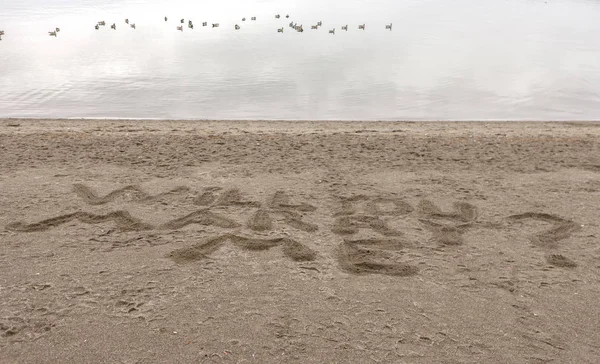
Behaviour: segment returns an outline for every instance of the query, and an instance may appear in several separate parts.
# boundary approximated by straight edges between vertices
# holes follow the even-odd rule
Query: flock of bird
[[[289,23],[289,27],[298,32],[304,32],[303,24],[299,25],[293,21]],[[177,25],[176,29],[183,32],[184,29],[185,19],[181,18],[180,23],[181,25]],[[106,21],[100,21],[95,24],[95,29],[98,30],[102,27],[106,26]],[[51,36],[56,37],[60,30],[58,27],[47,33]],[[125,23],[132,29],[136,29],[136,24],[129,21],[129,19],[125,19]],[[311,25],[311,29],[316,30],[322,26],[322,21],[318,21],[315,25]],[[192,20],[188,20],[187,27],[190,29],[195,29]],[[366,24],[357,25],[359,30],[366,30]],[[341,31],[348,31],[348,24],[341,26]],[[117,26],[115,22],[109,26],[112,30],[116,30]],[[392,30],[392,23],[384,26],[386,30]],[[219,23],[211,23],[211,28],[216,28],[220,26]],[[235,24],[234,29],[239,31],[242,27],[238,24]],[[284,33],[284,27],[283,27],[277,29],[277,33]],[[330,34],[335,34],[336,28],[328,30]],[[4,31],[0,31],[0,40],[2,40],[2,36],[5,34]],[[202,26],[205,27],[210,24],[207,22],[202,22]],[[256,21],[257,17],[251,17],[249,21]],[[279,20],[282,16],[278,14],[274,17]],[[168,22],[168,17],[164,16],[164,21]],[[240,20],[246,23],[246,19],[245,17]],[[284,17],[290,19],[289,14]]]

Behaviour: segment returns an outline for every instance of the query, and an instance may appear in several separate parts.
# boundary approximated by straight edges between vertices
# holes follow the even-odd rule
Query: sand
[[[514,123],[498,122],[440,123],[234,121],[0,120],[0,363],[594,363],[600,359],[600,123]]]

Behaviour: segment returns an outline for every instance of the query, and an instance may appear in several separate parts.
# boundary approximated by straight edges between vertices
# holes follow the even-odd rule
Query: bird
[[[57,32],[60,32],[60,28],[56,27],[58,28],[55,28],[56,33]]]
[[[279,19],[280,17],[280,15],[278,14],[274,16],[276,17],[274,18]]]
[[[283,28],[278,28],[277,31],[279,33],[283,33],[284,28],[282,27]]]
[[[2,30],[0,30],[0,36],[5,34],[6,33]]]
[[[183,26],[177,26],[177,30],[182,31],[183,31]]]
[[[206,22],[202,22],[202,26],[207,26],[208,23]]]
[[[303,26],[301,25],[297,27],[296,26],[296,30],[299,32],[303,32]]]
[[[58,37],[57,36],[57,32],[55,31],[51,31],[53,32],[48,32],[50,36]]]
[[[240,26],[236,24],[235,26],[235,30],[239,30],[240,28]]]
[[[0,42],[2,40],[2,36],[0,34]]]
[[[318,29],[318,26],[317,25],[313,25],[312,24],[311,29]]]
[[[290,17],[288,13],[286,16],[286,18],[289,18]]]
[[[212,29],[213,28],[219,27],[219,23],[213,23],[212,25]]]
[[[95,26],[96,31],[97,30],[99,29],[99,25],[97,23]]]
[[[130,27],[134,29],[136,29],[136,27],[135,23],[131,23],[133,24],[130,24]]]
[[[330,35],[331,34],[335,34],[335,28],[331,30],[329,30]]]
[[[317,26],[322,26],[322,21],[318,21],[320,22],[317,22]]]
[[[390,23],[390,24],[385,26],[387,30],[388,28],[391,32],[392,28],[392,23]]]
[[[292,22],[290,22],[289,25],[289,27],[293,28],[294,27],[294,23]]]
[[[242,17],[242,21],[245,22],[246,20],[245,16],[243,19]]]
[[[106,25],[105,21],[99,21],[97,24],[101,26],[105,26]]]
[[[359,25],[358,28],[360,30],[365,30],[365,24],[361,24],[363,25]]]
[[[165,23],[167,20],[168,22],[168,18],[166,15],[164,18]]]
[[[190,20],[188,20],[188,25],[191,25],[192,23],[192,21]]]
[[[116,30],[116,25],[114,22],[111,26],[111,29]]]
[[[182,18],[180,22],[183,24],[185,22],[183,18]]]
[[[345,31],[349,30],[348,29],[348,25],[344,25],[346,26],[342,26],[341,29]]]
[[[251,17],[251,19],[252,21],[256,21],[256,17]]]
[[[125,19],[125,23],[128,24],[129,24],[129,19]]]
[[[190,23],[189,25],[188,23],[188,28],[193,29],[194,27],[192,23]]]

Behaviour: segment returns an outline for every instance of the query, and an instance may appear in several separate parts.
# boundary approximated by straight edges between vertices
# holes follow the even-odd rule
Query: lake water
[[[0,12],[0,30],[6,31],[0,42],[0,117],[60,117],[260,119],[350,119],[451,120],[456,119],[561,120],[600,119],[600,2],[596,0],[255,0],[200,1],[196,0],[2,0]],[[194,29],[175,30],[181,18],[193,20]],[[287,25],[291,20],[304,25],[304,33],[295,32]],[[221,23],[219,28],[201,27],[202,21]],[[95,31],[94,24],[103,19],[108,25]],[[55,26],[61,29],[56,38],[47,35]],[[321,20],[324,27],[313,31],[309,27]],[[125,17],[137,25],[135,31],[125,24]],[[364,31],[357,29],[361,23],[367,24]],[[384,27],[393,22],[392,32]],[[339,28],[348,23],[347,33]],[[327,32],[336,27],[335,36]],[[118,29],[109,29],[114,21]]]

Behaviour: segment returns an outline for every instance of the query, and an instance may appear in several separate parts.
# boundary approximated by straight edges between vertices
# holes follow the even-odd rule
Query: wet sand
[[[600,356],[600,123],[458,123],[130,121],[84,120],[0,120],[0,362],[5,363],[424,363],[597,363]]]

